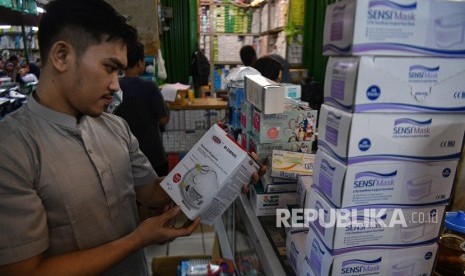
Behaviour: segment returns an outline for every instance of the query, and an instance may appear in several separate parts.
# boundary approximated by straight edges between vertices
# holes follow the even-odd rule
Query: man
[[[255,49],[250,45],[244,45],[240,50],[240,56],[242,63],[246,66],[252,66],[255,62],[257,59],[257,55]]]
[[[137,139],[139,143],[141,151],[146,155],[158,176],[166,176],[168,173],[168,160],[163,145],[160,127],[166,125],[169,120],[169,112],[162,95],[157,86],[153,81],[145,80],[139,77],[145,70],[144,51],[144,47],[139,41],[134,45],[128,45],[128,66],[125,71],[125,76],[119,81],[123,94],[123,102],[114,113],[124,118],[127,122],[132,132]]]
[[[287,60],[281,56],[277,54],[270,54],[262,57],[270,57],[272,58],[281,64],[281,78],[280,82],[287,83],[291,83],[290,70],[290,66]],[[245,66],[254,66],[254,65],[257,60],[257,55],[255,49],[250,45],[244,45],[240,50],[240,54],[241,60]]]
[[[0,275],[147,275],[146,262],[142,248],[149,244],[166,242],[181,236],[190,235],[199,223],[198,218],[189,225],[178,228],[170,227],[169,222],[180,212],[178,207],[169,208],[162,214],[139,223],[135,199],[146,206],[161,207],[170,202],[169,198],[159,186],[160,181],[147,159],[139,149],[138,142],[123,119],[103,112],[112,101],[112,94],[119,90],[117,71],[126,67],[126,45],[133,43],[138,38],[135,29],[126,24],[125,19],[103,0],[57,0],[49,3],[39,25],[39,45],[43,69],[37,90],[23,107],[0,121],[0,139],[5,142],[0,145],[0,265]]]

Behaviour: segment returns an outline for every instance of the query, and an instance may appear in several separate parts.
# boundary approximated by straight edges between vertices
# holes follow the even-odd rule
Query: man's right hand
[[[141,240],[144,245],[145,246],[156,243],[159,244],[169,242],[179,237],[191,235],[200,223],[200,218],[195,219],[191,224],[186,224],[180,227],[175,227],[171,224],[172,222],[180,212],[181,210],[179,206],[175,206],[168,209],[162,214],[158,216],[151,217],[143,221],[134,232]]]

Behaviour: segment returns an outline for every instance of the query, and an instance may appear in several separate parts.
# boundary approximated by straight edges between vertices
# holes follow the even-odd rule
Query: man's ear
[[[70,63],[72,48],[70,44],[64,41],[56,41],[52,46],[50,53],[50,58],[52,63],[54,67],[57,71],[62,72],[66,71]]]

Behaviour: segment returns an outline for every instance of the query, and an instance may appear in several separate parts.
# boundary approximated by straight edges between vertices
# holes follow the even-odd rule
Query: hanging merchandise
[[[157,62],[157,74],[158,78],[164,80],[167,78],[167,74],[165,66],[165,62],[162,56],[162,53],[160,49],[158,49]]]

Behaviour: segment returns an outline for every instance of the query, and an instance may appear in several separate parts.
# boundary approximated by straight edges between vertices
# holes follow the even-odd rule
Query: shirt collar
[[[41,117],[50,122],[64,126],[70,128],[77,128],[77,121],[75,117],[62,113],[56,111],[42,105],[36,101],[32,94],[28,98],[26,105],[32,111]]]

